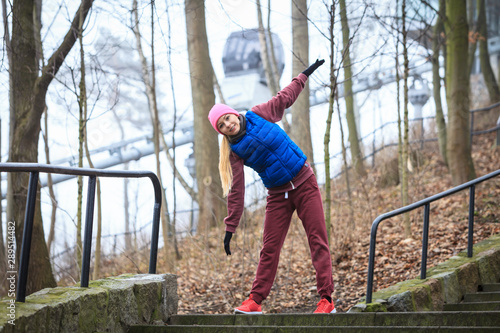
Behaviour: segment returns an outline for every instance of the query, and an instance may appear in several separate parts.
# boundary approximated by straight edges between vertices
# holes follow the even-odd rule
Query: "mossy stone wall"
[[[14,313],[10,307],[12,300],[4,297],[0,302],[0,333],[23,332],[127,332],[129,326],[133,324],[164,324],[170,316],[177,313],[178,302],[177,289],[177,277],[172,274],[141,274],[137,275],[125,274],[117,277],[113,277],[89,282],[89,288],[71,287],[65,287],[49,288],[41,290],[28,296],[25,303],[16,302]]]

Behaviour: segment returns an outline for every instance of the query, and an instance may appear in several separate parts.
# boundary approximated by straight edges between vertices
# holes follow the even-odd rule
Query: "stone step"
[[[335,327],[313,326],[254,326],[250,327],[246,326],[214,326],[210,325],[190,326],[179,326],[175,325],[159,326],[134,326],[129,327],[129,333],[162,333],[167,332],[190,333],[248,333],[252,332],[265,333],[300,333],[304,332],[311,333],[322,333],[326,332],[347,333],[380,333],[393,332],[397,333],[414,332],[422,332],[457,333],[461,332],[465,333],[470,332],[499,332],[499,327],[453,327],[443,326],[439,327],[413,326],[394,326],[382,327],[378,326],[374,327],[366,326]]]
[[[477,312],[458,312],[449,311],[445,312],[418,312],[414,313],[408,312],[350,313],[324,314],[274,314],[252,315],[174,315],[169,322],[170,325],[203,325],[226,326],[236,325],[237,326],[401,326],[405,325],[412,326],[493,326],[500,327],[500,311],[479,313]]]
[[[498,292],[480,292],[473,294],[465,294],[463,302],[500,302],[500,291]]]
[[[465,295],[463,302],[458,304],[446,304],[444,310],[439,312],[387,312],[365,313],[311,314],[283,314],[237,315],[233,314],[221,315],[173,315],[166,325],[151,326],[137,325],[129,327],[128,333],[155,333],[170,332],[209,333],[218,332],[237,333],[256,332],[261,333],[336,332],[357,333],[428,332],[500,332],[500,292],[497,288],[500,284],[482,285],[481,292]]]
[[[500,311],[500,302],[470,302],[468,303],[446,304],[445,303],[444,310],[445,311]]]
[[[492,292],[499,291],[500,293],[500,283],[496,283],[498,284],[486,284],[482,286],[482,291],[487,292]]]

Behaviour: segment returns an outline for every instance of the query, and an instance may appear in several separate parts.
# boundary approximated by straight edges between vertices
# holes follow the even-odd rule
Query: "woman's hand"
[[[302,73],[309,77],[315,70],[325,62],[325,60],[319,60],[317,59],[315,63],[310,66],[305,70]]]
[[[227,255],[231,255],[230,246],[230,241],[232,237],[232,233],[228,231],[227,230],[225,235],[224,242],[224,248]]]

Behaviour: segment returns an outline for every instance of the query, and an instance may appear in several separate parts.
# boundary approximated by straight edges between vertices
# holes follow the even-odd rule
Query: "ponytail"
[[[223,193],[224,198],[228,195],[232,182],[233,175],[232,173],[232,169],[229,158],[231,150],[227,137],[224,134],[220,148],[219,163],[219,171],[222,185]]]

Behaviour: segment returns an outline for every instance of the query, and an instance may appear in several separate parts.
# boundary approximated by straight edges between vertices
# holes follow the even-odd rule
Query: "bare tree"
[[[485,0],[477,0],[478,19],[477,20],[479,36],[479,58],[480,62],[481,70],[488,92],[490,99],[490,103],[492,104],[500,101],[500,93],[499,86],[495,77],[490,61],[490,54],[488,48],[488,37]]]
[[[83,208],[83,176],[77,176],[77,207],[76,240],[76,259],[78,264],[78,268],[81,269],[82,265],[82,230]],[[84,149],[85,133],[86,120],[84,112],[84,104],[83,100],[86,98],[82,95],[82,81],[80,81],[80,92],[75,88],[75,94],[78,100],[78,167],[83,168]],[[81,40],[80,28],[82,23],[80,18],[77,33],[79,40]],[[81,68],[81,75],[84,75],[84,68]],[[80,67],[84,67],[84,61],[80,61],[83,62]],[[83,76],[80,80],[84,80]],[[79,54],[82,54],[82,49]]]
[[[293,49],[292,72],[295,76],[309,66],[309,39],[307,9],[307,0],[292,0],[292,31]],[[310,95],[309,84],[309,79],[303,90],[291,108],[292,120],[292,124],[290,130],[290,136],[302,150],[309,159],[313,160],[313,151],[310,127],[310,103],[309,99]]]
[[[352,42],[350,35],[349,23],[347,15],[345,0],[340,0],[339,3],[342,29],[343,53],[342,57],[343,59],[344,81],[343,88],[344,86],[344,97],[346,108],[346,117],[349,133],[348,139],[349,139],[352,162],[355,171],[359,178],[366,176],[366,171],[364,167],[362,155],[359,140],[354,110],[354,98],[352,86],[353,85],[352,78],[352,68],[350,52],[350,46]]]
[[[266,32],[263,22],[260,0],[256,1],[257,8],[259,32],[260,52],[262,62],[264,67],[266,78],[267,85],[270,90],[272,96],[276,95],[278,91],[278,86],[273,75],[273,63],[270,58],[270,50],[268,50],[268,46]]]
[[[176,146],[175,139],[175,133],[177,121],[177,106],[175,94],[173,73],[172,69],[171,54],[171,40],[172,32],[170,22],[170,14],[168,5],[167,4],[166,14],[167,12],[168,35],[168,46],[167,57],[169,65],[169,71],[170,83],[172,92],[173,112],[172,144],[173,148],[174,148],[172,156],[172,166],[173,164],[172,172],[173,200],[174,200],[173,207],[173,213],[172,232],[176,257],[179,261],[181,259],[181,255],[179,250],[178,245],[176,234],[177,226],[177,215],[176,217],[177,210],[176,181],[178,173],[176,166],[176,154],[175,150]],[[214,81],[217,82],[215,74],[214,75]]]
[[[10,33],[8,25],[8,18],[7,11],[6,0],[2,0],[2,15],[4,26],[4,37],[5,45],[7,52],[7,60],[10,67],[12,60],[11,58],[12,56],[10,38]],[[6,248],[4,243],[3,224],[3,205],[0,205],[0,258],[6,258]],[[4,295],[6,291],[6,285],[4,282],[6,278],[6,274],[2,274],[0,277],[0,295]],[[13,85],[12,74],[13,73],[9,72],[9,101],[12,101],[13,90],[12,85]],[[0,272],[7,272],[7,263],[5,259],[0,265]],[[12,105],[9,105],[11,111],[12,109]],[[0,128],[0,135],[1,133],[1,126]],[[2,194],[1,191],[0,187],[0,194]],[[0,126],[1,124],[1,118],[0,120]],[[1,140],[1,134],[0,136],[0,142]],[[1,147],[1,141],[0,143],[0,149]]]
[[[478,29],[476,14],[476,6],[477,0],[467,0],[467,6],[469,29],[469,35],[468,58],[468,70],[469,76],[472,72],[472,69],[474,62],[475,55],[478,43],[479,36]],[[445,16],[445,4],[442,6],[440,2],[440,12],[442,7],[442,15]],[[442,32],[444,35],[444,24],[442,20],[441,24],[443,24]]]
[[[55,237],[55,227],[58,204],[55,194],[52,178],[52,173],[47,173],[47,186],[52,205],[51,214],[51,219],[48,238],[47,239],[47,246],[50,255],[52,245]],[[41,33],[42,21],[41,23],[42,1],[40,0],[35,0],[35,7],[36,13],[34,17],[34,24],[37,53],[37,63],[41,66],[45,61],[43,51]],[[42,131],[42,135],[44,142],[44,148],[46,159],[46,163],[50,165],[50,157],[49,140],[48,111],[46,106],[44,113],[44,131]]]
[[[403,132],[402,128],[401,107],[400,97],[401,95],[401,88],[400,79],[401,81],[400,70],[399,51],[400,37],[399,32],[396,36],[396,41],[395,50],[396,48],[395,57],[396,86],[396,94],[397,116],[398,138],[398,175],[400,180],[404,179],[403,178]],[[397,14],[399,10],[399,0],[396,0],[396,27],[400,26],[399,25],[399,18]],[[401,201],[403,201],[403,183],[404,182],[400,181],[400,187]],[[407,214],[403,216],[403,223],[405,223],[405,219],[407,219]]]
[[[409,140],[409,129],[408,106],[408,79],[409,67],[408,50],[407,37],[406,20],[407,16],[406,11],[406,0],[402,0],[402,35],[403,41],[402,41],[404,65],[403,76],[403,86],[404,84],[403,93],[404,97],[403,102],[403,123],[404,127],[403,131],[402,154],[402,178],[401,182],[402,186],[402,205],[405,206],[409,204],[408,191],[409,191],[408,186],[409,181],[408,178]],[[408,212],[403,216],[404,222],[404,229],[405,237],[407,238],[411,237],[411,225]]]
[[[123,180],[123,200],[124,216],[125,222],[124,220],[125,234],[125,247],[127,251],[132,251],[134,248],[132,242],[132,232],[130,224],[130,214],[129,209],[130,203],[128,191],[129,191],[129,178],[124,177]],[[120,133],[121,141],[124,141],[125,137],[125,131],[121,119],[117,114],[116,110],[112,109],[112,113],[118,127]],[[123,164],[124,170],[129,170],[129,162]]]
[[[334,108],[335,95],[337,94],[337,77],[334,62],[334,29],[335,7],[333,3],[328,10],[330,21],[329,29],[330,55],[330,87],[328,115],[326,123],[326,129],[324,139],[324,152],[325,174],[325,221],[328,234],[328,238],[330,241],[331,231],[331,190],[330,167],[330,153],[329,149],[330,141],[331,126]]]
[[[87,127],[89,118],[88,111],[86,80],[86,71],[85,52],[83,44],[83,24],[84,22],[83,13],[80,13],[80,19],[78,31],[78,35],[80,50],[80,73],[79,96],[79,104],[80,114],[83,114],[83,128],[78,132],[82,132],[83,137],[80,138],[83,142],[88,164],[90,168],[94,168],[94,167],[88,145]],[[93,279],[97,280],[100,274],[101,252],[102,219],[102,206],[100,181],[97,177],[96,182],[97,219],[97,225],[95,249],[95,256],[93,274]]]
[[[48,88],[75,42],[77,37],[76,33],[80,19],[80,11],[84,14],[83,18],[86,18],[94,0],[83,0],[63,40],[44,66],[40,69],[36,61],[37,57],[36,49],[35,28],[33,23],[34,9],[33,3],[15,0],[12,9],[12,29],[10,74],[12,82],[10,135],[9,150],[9,162],[36,162],[38,155],[38,146],[40,130],[40,121],[46,106],[45,99]],[[39,199],[37,200],[35,214],[29,271],[30,272],[27,287],[28,294],[46,287],[52,287],[56,285],[49,259],[47,246],[45,242]],[[24,216],[28,182],[27,175],[19,173],[9,173],[8,192],[7,220],[16,222],[16,240],[19,250],[22,239]]]
[[[53,183],[52,176],[49,172],[47,175],[47,185],[49,192],[49,196],[51,200],[52,205],[51,212],[51,220],[48,238],[47,239],[47,246],[50,255],[51,251],[53,242],[55,239],[55,233],[56,215],[58,206],[58,202],[55,193]],[[51,163],[50,157],[49,144],[48,113],[46,108],[45,113],[44,122],[44,127],[45,131],[42,133],[44,141],[44,146],[46,159],[46,163],[49,164]]]
[[[339,126],[341,137],[340,141],[341,143],[344,174],[344,178],[345,180],[348,199],[349,215],[349,219],[347,223],[351,232],[348,232],[347,238],[352,240],[353,233],[355,229],[356,224],[354,218],[354,213],[352,201],[352,196],[348,166],[346,152],[344,133],[341,114],[340,109],[340,105],[338,97],[336,93],[335,100],[337,107],[338,114]]]
[[[222,188],[218,170],[218,135],[207,120],[208,113],[215,102],[215,95],[213,85],[213,70],[209,54],[205,22],[205,9],[203,0],[185,0],[185,13],[190,74],[191,78],[191,89],[193,102],[194,122],[194,149],[198,190],[199,215],[198,220],[198,232],[206,236],[210,226],[214,226],[221,221],[226,212],[225,204],[222,198]]]
[[[446,0],[446,13],[445,28],[447,44],[446,79],[446,85],[448,112],[447,154],[450,172],[452,177],[453,184],[458,185],[476,177],[471,154],[469,110],[469,75],[462,69],[467,67],[468,33],[466,0],[458,0],[456,1]]]
[[[279,83],[277,79],[277,75],[273,75],[273,73],[277,73],[276,65],[276,61],[274,57],[274,51],[267,48],[272,46],[272,42],[269,43],[267,42],[268,38],[271,39],[271,32],[269,26],[267,30],[268,32],[266,35],[266,30],[263,23],[262,13],[260,1],[261,0],[257,0],[256,2],[258,18],[258,31],[260,46],[260,54],[266,78],[267,85],[270,91],[272,96],[275,96],[279,90]],[[290,125],[285,115],[281,121],[283,125],[284,130],[288,133],[290,133]],[[268,20],[271,14],[268,11]]]
[[[137,0],[133,0],[133,12],[134,18],[133,29],[136,40],[137,48],[142,66],[142,78],[146,88],[146,92],[151,119],[153,126],[153,138],[156,163],[156,167],[157,175],[162,186],[164,188],[161,172],[160,157],[160,140],[161,130],[156,95],[156,90],[154,58],[154,37],[151,41],[152,63],[149,67],[142,48],[141,36],[139,28],[139,18],[137,6]],[[167,265],[167,271],[172,272],[175,266],[174,259],[171,253],[170,239],[168,235],[170,228],[170,221],[166,197],[163,193],[162,198],[162,212],[161,216],[163,237],[164,241],[164,248]],[[152,13],[154,4],[152,1],[151,6]],[[151,33],[154,33],[154,27],[152,25]],[[153,25],[154,20],[152,18],[151,23]]]
[[[441,156],[446,165],[448,165],[446,150],[447,133],[446,126],[441,99],[441,77],[439,72],[440,68],[439,59],[441,47],[443,44],[441,35],[444,31],[445,4],[445,0],[439,0],[439,9],[437,15],[437,19],[433,31],[432,47],[433,53],[431,60],[432,62],[433,86],[433,95],[436,111],[436,121],[438,132],[438,143]]]
[[[272,1],[268,0],[268,4],[267,23],[267,36],[269,41],[270,59],[272,72],[272,76],[276,85],[277,90],[280,91],[281,89],[279,81],[280,77],[275,51],[274,44],[273,35],[271,29],[271,2]]]

